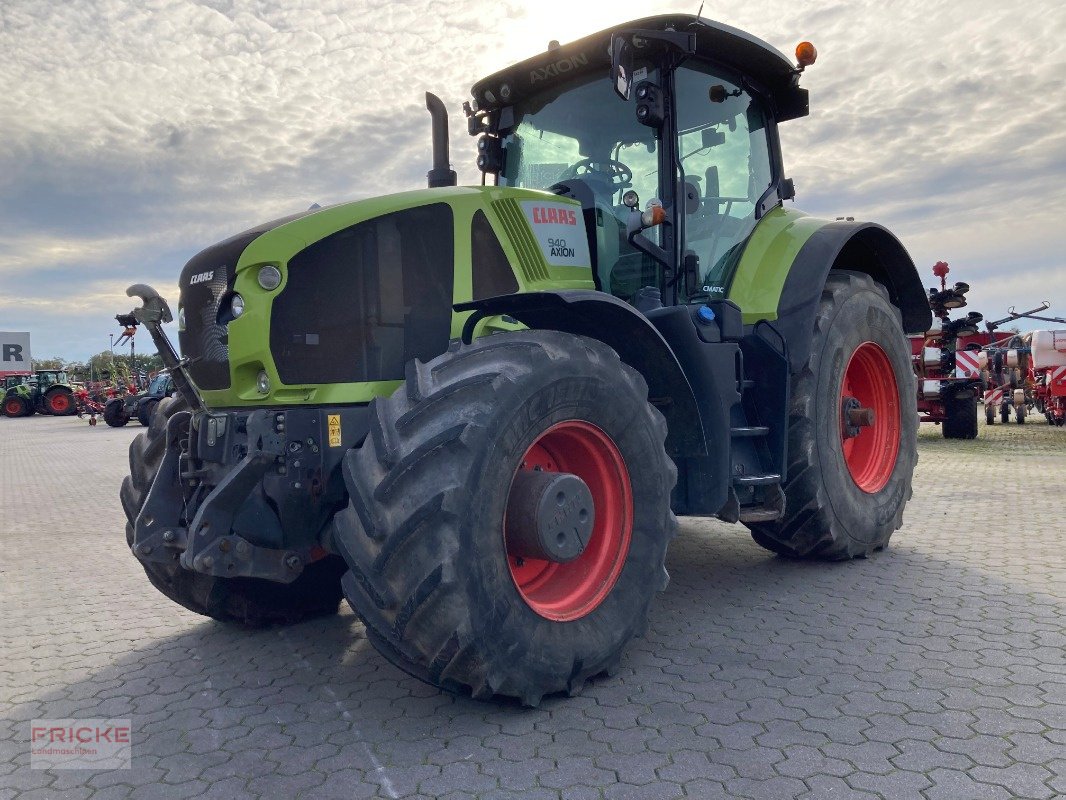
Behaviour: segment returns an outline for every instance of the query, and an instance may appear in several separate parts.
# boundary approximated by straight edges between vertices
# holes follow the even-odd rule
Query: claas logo
[[[548,206],[550,207],[533,207],[532,212],[532,219],[535,224],[550,224],[577,225],[577,216],[575,210]]]

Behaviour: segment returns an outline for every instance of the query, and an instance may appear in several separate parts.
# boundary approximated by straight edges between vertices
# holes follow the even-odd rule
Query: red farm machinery
[[[960,281],[949,288],[945,279],[951,268],[942,261],[933,266],[933,273],[940,281],[940,288],[929,289],[928,301],[933,314],[932,326],[925,333],[910,336],[913,364],[918,380],[918,411],[921,422],[931,422],[942,425],[943,437],[951,439],[971,439],[977,436],[977,399],[982,390],[982,350],[985,342],[977,341],[983,336],[977,330],[983,316],[975,311],[952,321],[949,314],[968,305],[965,296],[970,286]]]
[[[1021,424],[1032,411],[1044,414],[1049,424],[1066,425],[1066,331],[1040,330],[1023,334],[1015,332],[1002,336],[996,335],[996,329],[1003,324],[1024,318],[1066,324],[1066,318],[1040,316],[1039,313],[1051,307],[1046,300],[1040,307],[1024,312],[1015,312],[1012,307],[1005,318],[986,323],[988,333],[977,336],[987,340],[982,357],[985,381],[984,403],[987,424],[994,424],[997,415],[1003,423],[1008,422],[1013,411],[1016,422]]]
[[[1030,341],[1031,355],[1030,359],[1037,409],[1043,412],[1049,424],[1061,427],[1066,424],[1066,330],[1039,330],[1027,335]]]

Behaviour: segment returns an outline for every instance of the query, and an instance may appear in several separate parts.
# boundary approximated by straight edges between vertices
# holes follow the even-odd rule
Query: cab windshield
[[[506,165],[499,184],[523,188],[546,189],[559,182],[578,179],[593,191],[596,212],[597,270],[600,287],[628,301],[643,286],[659,286],[659,265],[629,244],[624,233],[630,210],[621,203],[622,194],[631,189],[637,192],[642,207],[659,193],[659,146],[653,129],[637,123],[633,101],[623,103],[600,73],[575,82],[561,83],[515,104],[515,127],[504,139]],[[636,76],[656,80],[656,70],[645,69]]]
[[[166,374],[160,374],[154,378],[148,388],[148,392],[151,394],[165,394],[167,382],[170,377]]]

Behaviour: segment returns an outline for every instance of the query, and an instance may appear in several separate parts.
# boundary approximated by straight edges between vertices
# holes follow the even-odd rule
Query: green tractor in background
[[[129,544],[153,584],[170,599],[203,615],[250,625],[285,623],[336,611],[343,593],[365,624],[370,641],[395,664],[432,684],[479,698],[509,695],[528,705],[616,668],[628,642],[646,628],[652,598],[668,584],[664,558],[680,514],[744,523],[758,544],[785,557],[841,560],[880,551],[901,523],[916,459],[916,393],[906,334],[927,331],[931,317],[922,284],[901,242],[876,223],[818,220],[784,205],[795,193],[784,172],[777,125],[809,113],[799,74],[816,56],[809,43],[797,48],[798,65],[749,34],[687,14],[634,21],[548,51],[478,82],[465,109],[485,179],[480,187],[458,187],[448,161],[447,115],[439,99],[427,94],[435,149],[430,188],[318,209],[253,228],[199,253],[182,270],[177,320],[182,359],[161,331],[172,315],[163,299],[145,284],[128,289],[178,387],[131,446],[131,473],[121,488]]]
[[[5,416],[12,418],[30,416],[36,413],[59,416],[66,416],[76,414],[77,410],[72,388],[66,372],[62,370],[39,370],[32,374],[5,377],[3,402],[0,408]]]

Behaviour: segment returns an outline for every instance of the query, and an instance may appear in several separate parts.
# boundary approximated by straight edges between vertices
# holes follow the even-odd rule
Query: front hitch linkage
[[[180,357],[161,326],[174,320],[173,316],[164,298],[148,284],[135,284],[126,289],[127,296],[140,298],[143,305],[133,310],[130,314],[147,329],[165,366],[170,373],[176,387],[192,406],[197,410],[206,412],[207,408],[187,373],[188,359]]]

